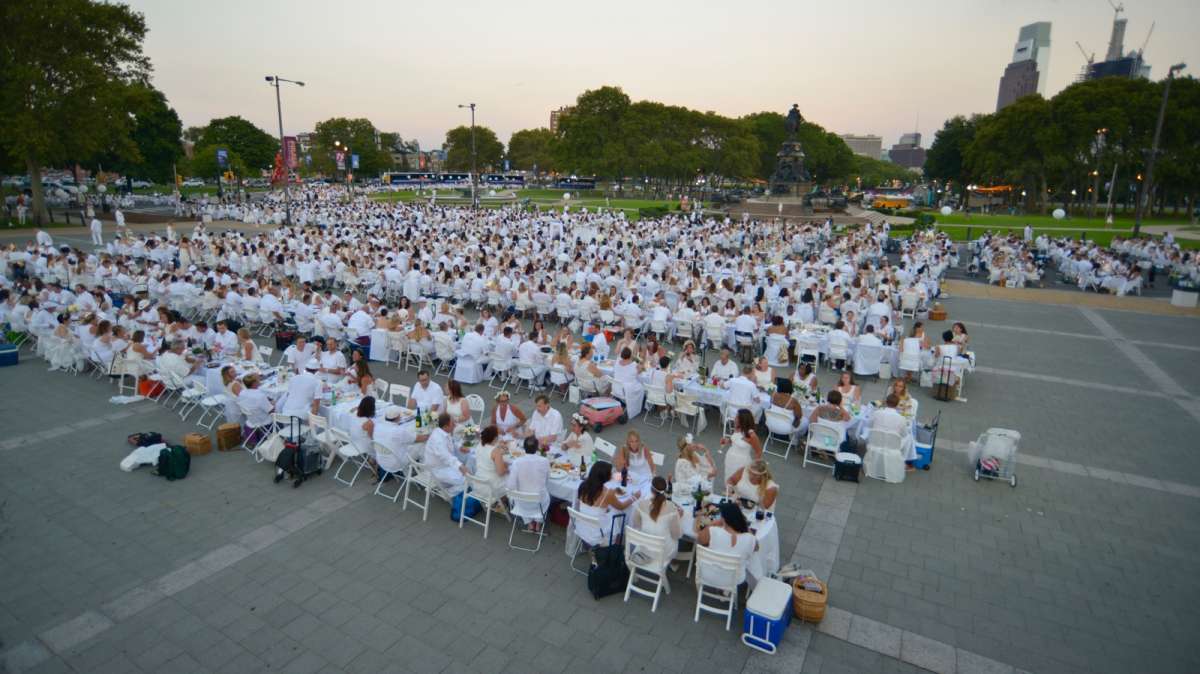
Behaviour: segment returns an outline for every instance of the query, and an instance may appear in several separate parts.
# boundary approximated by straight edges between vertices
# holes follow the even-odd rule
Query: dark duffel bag
[[[609,541],[607,546],[598,547],[593,550],[594,563],[589,569],[587,579],[588,589],[596,600],[614,594],[623,593],[629,580],[630,572],[625,562],[624,553],[624,546],[619,542],[614,545],[614,535],[617,530],[616,520],[625,516],[621,515],[613,518],[613,525],[610,531]]]

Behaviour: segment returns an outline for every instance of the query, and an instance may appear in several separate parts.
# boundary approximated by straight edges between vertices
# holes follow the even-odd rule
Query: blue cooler
[[[917,425],[914,436],[914,448],[918,456],[911,464],[914,468],[928,470],[932,462],[934,449],[936,442],[937,432],[940,425],[941,410],[929,425]]]
[[[18,365],[18,348],[11,344],[0,344],[0,367],[13,366]]]
[[[932,461],[933,451],[933,446],[916,442],[914,448],[917,454],[917,458],[910,463],[914,468],[928,470]]]
[[[745,645],[769,654],[774,654],[791,620],[792,614],[793,595],[792,588],[786,583],[772,578],[765,578],[760,581],[747,601],[744,616],[744,632],[741,639]]]

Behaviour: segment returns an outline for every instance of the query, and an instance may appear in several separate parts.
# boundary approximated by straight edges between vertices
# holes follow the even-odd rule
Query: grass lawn
[[[1083,215],[1056,220],[1051,215],[1041,214],[1010,215],[1004,214],[973,214],[969,216],[957,211],[946,217],[934,209],[926,211],[935,217],[938,224],[970,225],[977,228],[993,229],[1008,228],[1023,228],[1027,223],[1037,228],[1098,229],[1106,229],[1103,217],[1089,218]],[[1184,213],[1176,216],[1148,217],[1143,220],[1144,224],[1186,224],[1188,218]],[[1118,230],[1128,230],[1132,228],[1134,220],[1132,215],[1122,213],[1114,216],[1114,224],[1107,229]]]
[[[1082,235],[1102,246],[1109,246],[1114,236],[1126,236],[1130,235],[1130,230],[1096,228],[1082,229],[1069,229],[1035,226],[1033,232],[1035,237],[1044,234],[1052,238],[1078,238]],[[970,226],[972,238],[978,238],[986,229],[994,232],[1009,231],[1022,232],[1024,225],[985,226],[973,222]],[[967,240],[968,225],[945,225],[939,222],[934,226],[940,231],[945,231],[954,241],[963,241]],[[1191,249],[1200,249],[1200,240],[1186,239],[1177,237],[1176,241],[1181,247]]]

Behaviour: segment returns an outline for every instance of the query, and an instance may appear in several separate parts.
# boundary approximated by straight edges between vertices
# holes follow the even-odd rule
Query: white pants
[[[17,208],[17,211],[19,224],[23,226],[25,224],[26,218],[27,208],[23,206]]]
[[[91,230],[92,243],[96,245],[103,245],[102,234],[102,229],[96,228]]]

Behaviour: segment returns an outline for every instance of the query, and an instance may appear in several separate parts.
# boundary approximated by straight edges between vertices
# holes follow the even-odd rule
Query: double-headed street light
[[[1155,165],[1171,84],[1177,72],[1181,71],[1187,66],[1183,62],[1170,66],[1165,84],[1151,149],[1147,164],[1145,180],[1142,184],[1138,197],[1133,232],[1133,236],[1139,236],[1141,223],[1149,193],[1153,188],[1153,178]]]
[[[476,165],[477,159],[476,150],[475,127],[475,114],[476,104],[472,102],[467,104],[459,104],[458,108],[470,108],[471,124],[470,128],[471,136],[471,182],[472,204],[473,209],[478,209],[478,203],[477,174]]]
[[[290,207],[290,169],[288,165],[284,143],[284,133],[282,120],[280,87],[280,83],[290,83],[303,87],[305,82],[291,80],[271,75],[264,77],[268,84],[276,89],[277,111],[279,129],[280,151],[284,166],[285,220],[285,224],[291,226]]]

